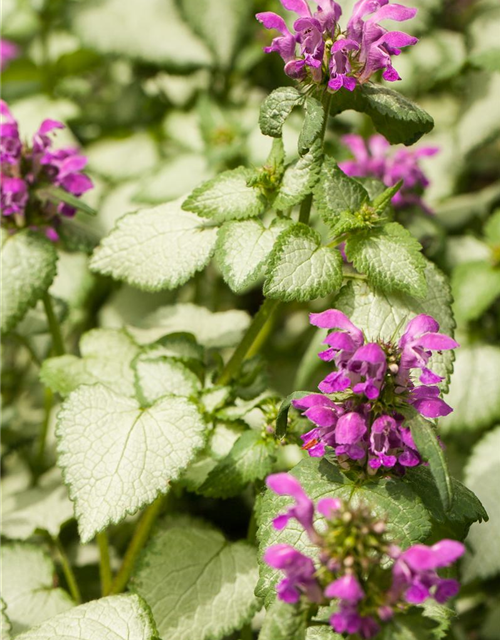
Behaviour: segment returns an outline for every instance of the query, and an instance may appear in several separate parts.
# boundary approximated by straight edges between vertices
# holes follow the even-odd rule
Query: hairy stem
[[[102,595],[104,596],[108,594],[111,588],[113,576],[111,570],[109,552],[109,545],[108,536],[106,531],[102,531],[97,534],[97,542],[100,554],[100,562],[99,569],[100,573],[101,589]]]
[[[112,584],[109,593],[112,594],[119,594],[125,589],[135,564],[137,557],[147,540],[154,524],[163,504],[164,496],[159,496],[150,506],[146,508],[132,538],[119,571]]]
[[[47,291],[42,298],[42,299],[46,314],[50,332],[52,337],[52,344],[54,352],[57,356],[64,355],[65,349],[60,327],[59,323],[55,314],[50,294]]]
[[[53,541],[58,552],[63,572],[71,595],[76,604],[81,604],[81,594],[72,568],[70,564],[63,546],[59,538],[54,536]]]
[[[241,364],[262,330],[274,311],[280,305],[278,300],[265,299],[259,310],[255,316],[237,348],[223,370],[216,383],[223,386],[230,381],[238,371]]]
[[[323,143],[327,128],[329,116],[331,102],[333,94],[326,91],[323,96],[322,102],[324,111],[324,118],[320,138],[322,145]],[[308,224],[309,222],[313,199],[313,195],[309,194],[303,201],[301,204],[299,216],[299,223]]]

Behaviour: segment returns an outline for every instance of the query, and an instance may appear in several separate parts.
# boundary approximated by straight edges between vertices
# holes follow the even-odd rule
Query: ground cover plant
[[[400,4],[386,0],[241,0],[6,1],[1,49],[2,416],[2,638],[96,640],[360,640],[494,640],[500,637],[500,493],[500,117],[499,7],[491,0],[421,0]]]

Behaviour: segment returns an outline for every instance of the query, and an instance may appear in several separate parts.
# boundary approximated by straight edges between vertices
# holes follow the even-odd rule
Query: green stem
[[[62,544],[58,537],[54,537],[53,540],[54,544],[58,551],[63,572],[71,595],[76,604],[81,604],[81,596],[77,581]]]
[[[108,535],[106,531],[102,531],[97,534],[97,542],[100,554],[100,563],[99,570],[100,568],[101,591],[103,596],[107,595],[110,591],[113,579],[110,564]]]
[[[253,633],[251,625],[251,623],[249,623],[243,626],[240,633],[240,640],[253,640]]]
[[[48,388],[44,388],[44,418],[40,434],[38,450],[35,466],[36,479],[41,473],[44,467],[44,461],[47,438],[51,412],[53,403],[53,392]]]
[[[125,589],[133,569],[139,553],[148,539],[149,535],[163,504],[164,496],[159,496],[144,512],[140,521],[133,535],[132,539],[126,552],[121,567],[112,584],[109,594],[119,594]]]
[[[323,145],[328,123],[331,102],[333,94],[327,91],[326,91],[323,96],[322,102],[324,110],[324,118],[320,138],[322,145]],[[309,222],[313,199],[313,195],[309,194],[303,201],[301,204],[299,216],[299,223],[308,224]]]
[[[34,364],[39,367],[41,366],[41,362],[33,347],[27,338],[18,334],[12,333],[12,338],[16,340],[20,344],[26,348],[29,353]]]
[[[278,300],[265,299],[259,310],[255,316],[237,348],[223,370],[217,381],[218,385],[226,385],[237,373],[241,364],[267,322],[279,304]]]
[[[65,351],[64,344],[59,323],[55,314],[50,294],[47,291],[42,298],[42,299],[46,314],[50,332],[52,336],[52,344],[54,352],[57,356],[64,355]]]

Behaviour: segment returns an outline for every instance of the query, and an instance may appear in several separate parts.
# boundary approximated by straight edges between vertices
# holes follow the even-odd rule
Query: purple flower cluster
[[[422,199],[422,193],[430,183],[419,164],[421,158],[435,155],[440,150],[435,147],[423,147],[412,150],[404,148],[393,149],[387,140],[382,136],[377,134],[372,136],[367,140],[358,135],[350,134],[342,137],[344,143],[354,155],[354,159],[338,163],[339,167],[348,175],[352,177],[373,177],[379,179],[388,187],[396,185],[400,181],[404,182],[401,188],[391,200],[396,207],[401,208],[415,205],[421,208],[427,213],[431,214],[432,212]]]
[[[318,551],[317,562],[286,543],[269,547],[264,554],[264,560],[270,566],[283,572],[285,577],[277,584],[277,596],[286,603],[295,604],[302,597],[315,604],[329,605],[332,599],[337,600],[337,608],[330,619],[330,624],[337,633],[359,634],[363,638],[371,638],[377,634],[383,623],[391,619],[396,611],[405,610],[409,604],[421,604],[430,597],[442,604],[459,591],[458,581],[439,577],[437,569],[450,566],[465,552],[464,546],[457,541],[445,539],[432,546],[417,544],[404,551],[386,541],[385,522],[375,519],[367,508],[350,509],[337,498],[324,498],[318,501],[315,511],[326,520],[326,531],[320,534],[314,524],[315,506],[294,477],[284,472],[267,477],[267,486],[279,495],[291,496],[295,502],[286,513],[277,517],[273,523],[275,528],[281,530],[291,518],[296,519],[305,530],[309,538]],[[387,562],[388,558],[394,561],[389,569]]]
[[[418,39],[400,31],[389,31],[380,25],[380,21],[391,20],[401,22],[413,18],[418,10],[393,3],[388,0],[357,0],[345,31],[340,30],[339,20],[342,13],[340,5],[333,0],[314,0],[318,7],[316,12],[312,13],[306,0],[281,0],[283,7],[299,16],[293,24],[294,34],[290,31],[282,17],[272,12],[258,13],[256,17],[266,29],[277,30],[281,35],[273,39],[271,45],[264,48],[265,53],[278,52],[285,63],[285,73],[294,79],[310,81],[317,84],[327,82],[329,90],[334,91],[344,87],[351,92],[359,84],[366,83],[375,72],[382,69],[384,80],[393,81],[401,79],[392,64],[392,57],[400,54],[402,48],[416,43]]]
[[[93,186],[89,177],[81,172],[87,162],[86,156],[80,155],[78,148],[52,149],[51,133],[65,127],[62,123],[49,119],[44,120],[33,137],[31,148],[21,142],[17,123],[5,102],[0,100],[0,156],[1,174],[0,203],[2,218],[2,224],[14,228],[28,227],[34,229],[43,228],[48,238],[54,241],[58,240],[57,227],[60,223],[60,215],[70,217],[75,214],[76,209],[63,202],[56,204],[45,200],[38,189],[52,185],[60,188],[73,196],[79,197]]]
[[[3,71],[9,64],[13,60],[18,57],[19,53],[19,49],[16,44],[8,40],[0,39],[0,70]]]
[[[428,418],[435,418],[449,414],[452,410],[440,397],[440,390],[437,385],[442,379],[427,367],[433,352],[453,349],[459,346],[453,339],[440,333],[438,322],[428,315],[418,315],[409,322],[397,345],[376,342],[366,343],[362,332],[340,311],[332,309],[318,314],[311,314],[311,324],[321,328],[334,329],[324,340],[328,348],[318,354],[322,360],[334,363],[336,369],[319,384],[320,393],[314,393],[293,401],[294,407],[304,412],[305,416],[317,426],[302,436],[303,446],[311,456],[319,457],[324,455],[326,446],[333,448],[341,464],[347,466],[353,461],[368,468],[370,474],[380,468],[401,470],[420,464],[421,459],[403,415],[404,405],[411,405],[422,415]],[[412,372],[420,369],[418,381]]]

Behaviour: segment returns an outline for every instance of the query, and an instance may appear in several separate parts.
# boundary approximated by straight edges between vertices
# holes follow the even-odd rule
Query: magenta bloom
[[[282,17],[272,12],[263,12],[255,15],[265,28],[276,31],[280,34],[263,50],[267,53],[276,52],[281,56],[285,64],[285,73],[294,79],[311,81],[318,84],[325,82],[332,92],[344,87],[351,92],[359,84],[364,84],[377,70],[384,70],[383,77],[390,82],[400,79],[392,64],[392,56],[399,55],[402,48],[415,44],[417,39],[403,32],[387,30],[378,23],[386,20],[405,21],[414,17],[416,10],[392,3],[387,0],[358,0],[344,32],[340,27],[341,7],[333,0],[315,0],[318,10],[312,13],[306,0],[281,0],[283,7],[297,15],[291,32]]]
[[[429,184],[429,181],[418,163],[422,157],[435,155],[440,150],[435,147],[423,147],[412,150],[404,148],[393,148],[382,135],[377,134],[372,136],[367,140],[358,135],[351,134],[341,137],[344,143],[354,155],[354,159],[340,162],[339,167],[348,175],[352,177],[374,177],[380,180],[388,187],[396,185],[399,181],[403,181],[402,187],[391,200],[395,206],[401,208],[415,205],[421,208],[427,213],[432,213],[422,199],[422,193]]]
[[[445,539],[430,547],[419,544],[412,547],[401,553],[397,548],[394,554],[396,558],[392,571],[393,575],[393,583],[389,594],[393,600],[399,599],[402,595],[406,601],[412,604],[422,604],[428,597],[433,597],[438,603],[442,604],[458,593],[459,584],[456,580],[442,578],[436,573],[437,569],[449,566],[462,556],[465,551],[464,545],[454,540]]]
[[[19,53],[19,47],[14,43],[8,40],[0,39],[0,70],[3,71],[9,64],[13,60],[18,57]]]
[[[77,209],[62,202],[58,204],[40,198],[39,189],[51,185],[58,187],[77,198],[93,187],[92,182],[82,171],[87,162],[86,157],[79,154],[79,150],[75,148],[52,149],[52,134],[57,130],[65,127],[62,123],[49,119],[44,120],[33,137],[31,148],[22,144],[17,123],[5,102],[0,100],[0,113],[2,120],[0,127],[1,140],[0,145],[0,154],[2,183],[0,189],[0,197],[2,217],[2,225],[16,230],[20,228],[43,229],[47,237],[54,242],[58,240],[57,228],[61,222],[61,216],[73,216]]]
[[[273,568],[281,570],[285,573],[285,578],[278,583],[277,588],[277,594],[279,598],[285,602],[292,604],[299,600],[301,593],[305,593],[309,600],[313,602],[321,602],[323,598],[321,589],[317,581],[314,576],[316,571],[313,561],[308,557],[299,552],[295,548],[285,544],[278,544],[268,548],[264,555],[264,561]]]
[[[286,473],[278,473],[267,477],[266,482],[267,486],[276,493],[281,496],[285,495],[294,498],[295,502],[294,506],[289,508],[287,512],[277,517],[273,522],[275,529],[283,529],[291,518],[295,518],[304,528],[312,540],[317,536],[313,526],[314,509],[314,505],[302,488],[299,482],[292,476]]]

